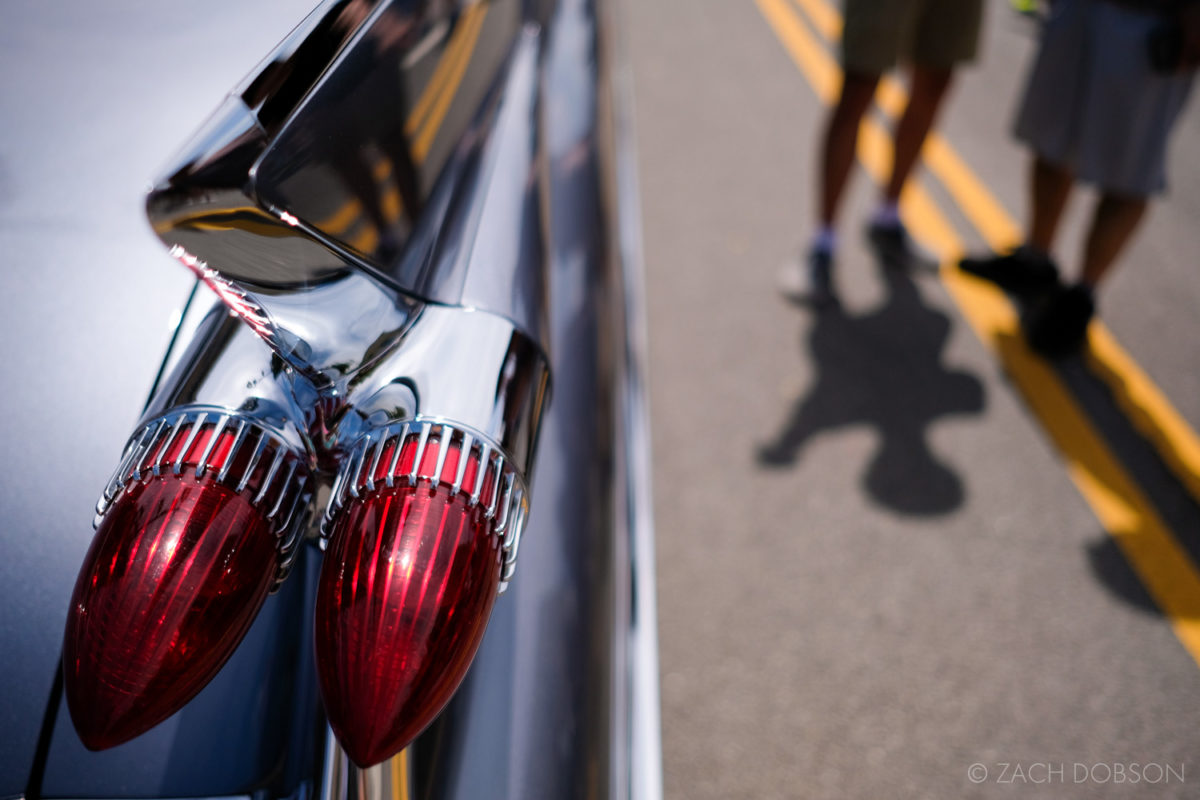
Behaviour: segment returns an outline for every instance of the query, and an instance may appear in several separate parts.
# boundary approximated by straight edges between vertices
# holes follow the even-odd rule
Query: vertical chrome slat
[[[525,521],[527,514],[527,506],[522,505],[516,512],[517,516],[512,525],[513,537],[511,544],[506,549],[505,561],[506,569],[510,577],[515,570],[515,566],[522,537]]]
[[[141,440],[148,431],[144,429],[138,436],[136,441],[131,440],[128,445],[120,463],[105,489],[105,497],[110,500],[123,488],[127,471],[131,468]]]
[[[169,435],[165,440],[153,459],[152,474],[156,476],[160,475],[160,469],[164,461],[170,450],[171,445],[186,423],[187,416],[181,413],[176,420]]]
[[[241,445],[249,428],[246,419],[241,419],[238,424],[238,428],[226,459],[216,479],[219,484],[224,482],[236,457],[237,452]]]
[[[334,483],[331,488],[330,500],[325,513],[325,519],[332,519],[333,514],[342,507],[345,484],[345,471],[339,470],[335,477]]]
[[[192,426],[187,438],[173,467],[174,474],[179,475],[182,471],[185,457],[191,448],[208,415],[208,412],[200,412],[196,418],[191,424]]]
[[[464,432],[462,435],[462,440],[460,448],[456,474],[451,490],[451,495],[456,496],[460,492],[466,469],[471,453],[474,444],[473,439],[470,435]]]
[[[442,425],[438,440],[438,453],[436,461],[434,474],[430,476],[433,482],[435,487],[440,485],[446,460],[452,443],[453,431],[445,426]]]
[[[407,440],[410,428],[410,424],[405,422],[399,435],[395,449],[386,473],[386,484],[390,489],[394,484],[394,479],[398,463]]]
[[[259,491],[252,502],[256,505],[262,502],[263,498],[266,496],[276,474],[283,460],[286,451],[284,447],[277,445],[276,448],[275,456]]]
[[[508,514],[509,518],[506,522],[504,545],[507,548],[513,548],[515,539],[519,534],[522,517],[521,510],[524,506],[524,493],[518,485],[513,491],[510,502],[505,504],[509,509]]]
[[[354,448],[353,452],[346,471],[347,477],[343,489],[348,488],[350,495],[355,498],[359,498],[359,493],[357,485],[357,481],[364,454],[364,447],[360,445]]]
[[[142,443],[151,430],[148,426],[136,437],[136,441],[131,441],[114,476],[106,490],[106,496],[109,501],[125,486],[126,472],[131,469],[136,460]]]
[[[299,482],[292,501],[284,518],[280,523],[280,530],[286,530],[293,524],[293,518],[297,510],[302,504],[302,499],[305,493],[303,489],[307,481],[308,476],[304,476]]]
[[[481,442],[476,479],[469,501],[469,506],[473,507],[479,503],[487,471],[488,465],[491,455],[491,446],[486,442]]]
[[[418,476],[421,463],[423,460],[425,450],[432,427],[431,423],[422,423],[417,447],[412,466],[408,477],[410,485],[415,485]]]
[[[368,491],[374,491],[375,487],[374,477],[377,471],[379,463],[389,437],[389,431],[385,430],[382,436],[375,446],[374,454],[366,478],[366,486]]]
[[[229,415],[225,414],[219,418],[212,431],[204,449],[201,454],[197,464],[196,473],[196,478],[202,478],[208,470],[208,459],[215,447],[224,432],[225,427],[230,419]]]
[[[273,519],[277,515],[290,486],[299,464],[296,460],[292,460],[289,465],[287,474],[284,478],[281,484],[279,495],[267,516],[268,519]]]
[[[496,514],[502,490],[502,485],[504,477],[504,458],[497,453],[496,460],[494,482],[491,494],[491,498],[485,515],[490,518],[494,518]]]
[[[499,535],[505,534],[510,515],[510,507],[512,502],[513,486],[513,476],[511,472],[506,472],[503,476],[503,490],[501,499],[499,503],[498,510],[499,515],[495,522],[494,529],[495,533]]]
[[[148,439],[143,439],[139,444],[138,451],[133,467],[132,477],[136,480],[141,480],[142,469],[148,465],[144,461],[145,457],[152,451],[154,442],[167,423],[165,419],[161,419]]]
[[[239,493],[243,491],[248,483],[254,472],[268,443],[268,436],[264,433],[262,433],[248,463],[243,475],[237,485],[235,491]]]

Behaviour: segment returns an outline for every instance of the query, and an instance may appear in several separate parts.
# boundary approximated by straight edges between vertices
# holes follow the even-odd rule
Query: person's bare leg
[[[1073,185],[1073,176],[1071,172],[1035,156],[1030,174],[1030,217],[1028,223],[1028,237],[1026,244],[1044,255],[1050,254],[1055,236]]]
[[[1023,321],[1030,343],[1035,350],[1050,357],[1064,356],[1078,351],[1086,342],[1088,326],[1095,312],[1095,289],[1114,263],[1135,232],[1147,208],[1147,198],[1104,193],[1097,203],[1086,241],[1081,281],[1077,285],[1061,289],[1040,306],[1035,306]]]
[[[1095,288],[1108,272],[1138,227],[1149,204],[1146,197],[1127,196],[1105,193],[1097,203],[1086,241],[1081,280],[1087,287]]]
[[[918,157],[952,81],[951,69],[916,66],[913,70],[909,101],[895,131],[895,148],[892,172],[884,193],[884,203],[891,205],[896,203]]]
[[[829,229],[834,225],[840,201],[847,183],[850,170],[855,160],[859,126],[862,117],[873,98],[879,79],[879,75],[862,75],[847,73],[844,78],[839,100],[829,119],[820,155],[821,161],[818,170],[820,177],[820,195],[819,222],[822,229]]]
[[[965,271],[988,280],[1009,291],[1026,298],[1040,297],[1060,286],[1058,270],[1051,256],[1053,242],[1074,183],[1074,176],[1071,171],[1054,165],[1035,155],[1031,165],[1028,181],[1029,208],[1025,242],[1012,253],[994,253],[978,257],[963,258],[959,266]]]

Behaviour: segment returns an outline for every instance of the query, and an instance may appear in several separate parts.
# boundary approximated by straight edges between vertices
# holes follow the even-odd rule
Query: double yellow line
[[[941,271],[941,280],[980,339],[997,354],[1066,461],[1068,473],[1107,531],[1112,535],[1193,659],[1200,665],[1200,574],[1146,497],[1104,441],[1054,370],[1026,347],[1014,309],[1002,292],[947,265]],[[1200,500],[1200,438],[1099,321],[1091,325],[1089,361],[1093,372],[1106,382],[1129,419],[1154,446],[1190,493]],[[758,7],[822,102],[835,103],[842,73],[825,46],[839,38],[843,21],[826,0],[785,0],[756,0]],[[999,250],[1019,242],[1021,228],[942,136],[932,132],[922,153],[925,164],[990,247]],[[953,226],[918,181],[908,184],[900,204],[915,237],[941,255],[944,264],[955,264],[964,246]],[[888,179],[892,157],[892,140],[883,126],[869,115],[862,121],[857,156],[869,175],[880,185]],[[885,116],[896,118],[908,100],[903,86],[885,77],[875,100]],[[812,33],[804,17],[821,36],[824,43]]]

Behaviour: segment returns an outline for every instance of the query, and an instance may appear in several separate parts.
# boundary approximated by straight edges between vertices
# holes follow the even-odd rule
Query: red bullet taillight
[[[101,502],[97,532],[76,583],[68,614],[64,646],[64,685],[69,709],[83,744],[94,750],[112,747],[145,732],[188,703],[220,669],[245,634],[296,544],[287,536],[298,510],[308,499],[306,470],[300,459],[275,436],[251,421],[216,412],[190,411],[154,421],[133,437],[123,462]]]
[[[351,759],[363,767],[378,763],[405,747],[436,717],[460,684],[481,641],[507,563],[511,563],[527,504],[520,478],[495,448],[442,423],[412,423],[380,431],[357,447],[335,488],[330,511],[329,541],[318,589],[315,632],[318,670],[329,722]]]

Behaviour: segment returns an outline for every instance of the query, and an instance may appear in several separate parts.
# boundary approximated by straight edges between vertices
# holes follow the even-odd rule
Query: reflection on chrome
[[[497,564],[501,590],[512,579],[530,502],[530,481],[541,423],[550,397],[544,221],[550,216],[537,180],[542,152],[539,66],[544,44],[540,27],[523,24],[521,0],[405,4],[386,0],[330,1],[311,16],[224,105],[155,186],[146,204],[152,226],[172,255],[200,278],[220,302],[204,320],[147,407],[116,477],[117,484],[139,469],[167,469],[173,440],[207,430],[210,444],[229,432],[230,451],[214,478],[242,491],[266,458],[273,461],[254,496],[279,527],[279,580],[302,545],[319,542],[318,519],[334,520],[349,496],[370,490],[372,481],[423,480],[446,488],[478,507],[504,552]],[[408,796],[410,779],[403,755],[367,771],[352,766],[330,734],[323,790],[326,797]],[[405,474],[398,457],[409,446],[415,455]],[[460,459],[443,471],[452,446]],[[465,464],[474,459],[476,473],[468,480]]]

